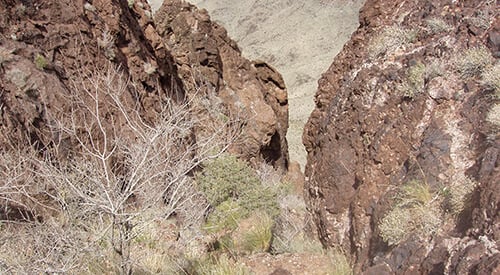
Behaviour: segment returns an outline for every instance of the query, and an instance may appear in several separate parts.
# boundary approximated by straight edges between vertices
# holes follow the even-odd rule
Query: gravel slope
[[[304,125],[314,107],[313,97],[316,91],[318,80],[322,72],[326,71],[335,56],[341,49],[358,25],[358,12],[364,0],[213,0],[192,0],[191,2],[199,7],[207,9],[211,15],[212,19],[224,26],[232,38],[237,41],[245,57],[252,59],[261,59],[276,67],[283,76],[287,85],[289,96],[290,126],[287,136],[290,148],[290,157],[292,161],[298,161],[304,168],[306,160],[306,154],[302,142],[302,133]],[[157,9],[161,4],[162,0],[150,0],[153,10]]]

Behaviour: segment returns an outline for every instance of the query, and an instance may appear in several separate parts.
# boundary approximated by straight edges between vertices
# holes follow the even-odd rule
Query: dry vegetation
[[[3,205],[2,214],[3,218],[2,236],[12,236],[0,245],[0,258],[6,272],[37,273],[67,272],[86,273],[119,271],[123,274],[130,274],[142,261],[136,249],[145,243],[137,240],[143,238],[151,224],[162,222],[174,214],[181,215],[187,220],[192,217],[199,218],[203,215],[203,194],[197,191],[189,174],[205,160],[216,157],[226,150],[237,134],[226,127],[212,129],[212,135],[194,142],[191,136],[195,128],[204,123],[193,116],[188,103],[178,105],[170,101],[164,101],[156,122],[146,121],[139,113],[138,106],[127,104],[127,91],[132,85],[119,69],[110,64],[108,68],[91,72],[83,72],[73,80],[75,85],[67,99],[71,104],[71,111],[50,114],[52,122],[51,134],[56,140],[41,153],[34,151],[24,151],[15,147],[2,149],[0,197]],[[14,247],[23,247],[23,253],[12,253]],[[30,226],[15,224],[12,220],[28,223]],[[44,221],[37,220],[36,215],[44,216]]]
[[[381,55],[391,53],[399,48],[411,43],[415,42],[418,36],[418,30],[412,29],[408,29],[400,26],[394,25],[395,26],[390,26],[380,31],[378,35],[374,36],[368,47],[368,53],[370,58],[375,58]]]
[[[448,220],[453,220],[465,210],[470,204],[470,198],[472,193],[477,185],[475,181],[468,179],[461,182],[455,182],[439,191],[431,191],[429,187],[426,183],[418,181],[411,181],[399,187],[394,198],[394,202],[390,209],[378,223],[379,236],[390,246],[394,246],[411,237],[416,238],[424,238],[433,234]]]
[[[37,146],[21,149],[14,145],[2,149],[0,161],[0,201],[2,205],[0,212],[0,269],[2,273],[143,274],[246,274],[250,272],[237,261],[242,257],[255,253],[308,251],[322,253],[321,245],[304,237],[305,205],[300,197],[291,193],[291,184],[282,182],[283,173],[267,165],[263,165],[256,170],[247,163],[225,152],[238,137],[242,122],[226,117],[213,123],[205,121],[197,98],[179,104],[166,99],[155,118],[142,116],[139,107],[133,104],[129,92],[134,87],[121,70],[110,63],[106,69],[83,72],[72,79],[73,88],[66,98],[70,110],[47,113],[50,121],[50,131],[44,134],[50,135],[54,142],[39,151]],[[192,138],[196,131],[196,143]],[[277,242],[280,235],[281,247]]]
[[[465,50],[457,54],[456,58],[454,60],[454,65],[457,71],[464,77],[472,77],[481,75],[484,71],[492,62],[493,58],[490,52],[487,48],[483,47],[474,47]]]

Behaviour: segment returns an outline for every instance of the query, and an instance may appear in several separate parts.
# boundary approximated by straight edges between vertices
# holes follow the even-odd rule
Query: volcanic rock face
[[[306,162],[306,152],[302,144],[302,134],[304,126],[314,107],[313,97],[319,77],[329,66],[334,56],[341,50],[343,45],[348,41],[351,34],[358,26],[358,14],[364,0],[330,0],[326,1],[316,0],[312,1],[278,0],[269,1],[251,0],[240,1],[228,0],[191,0],[190,2],[201,8],[207,9],[213,20],[220,23],[227,29],[230,36],[237,42],[245,57],[254,60],[262,60],[271,64],[283,75],[288,91],[289,108],[294,110],[290,114],[287,138],[289,147],[290,159],[299,163],[303,170]],[[162,0],[149,0],[152,6]]]
[[[23,142],[28,136],[28,142],[42,148],[51,144],[56,138],[50,130],[52,121],[48,114],[62,114],[71,111],[68,102],[69,91],[75,87],[75,81],[105,67],[110,63],[120,68],[120,72],[133,83],[126,87],[125,100],[131,106],[138,106],[140,115],[148,121],[156,120],[163,101],[171,99],[182,101],[204,93],[211,96],[211,109],[222,104],[221,110],[230,109],[232,118],[237,114],[245,124],[241,138],[246,146],[234,147],[243,158],[269,161],[285,169],[288,161],[286,138],[288,109],[286,90],[280,75],[266,64],[251,62],[241,57],[235,43],[227,37],[223,28],[211,23],[207,14],[197,12],[195,8],[181,1],[165,1],[158,24],[154,23],[151,11],[146,1],[27,1],[1,0],[0,5],[0,89],[0,125],[2,133],[0,143],[4,145],[16,141]]]
[[[286,168],[288,164],[288,147],[286,139],[286,134],[288,127],[288,100],[284,82],[280,74],[270,66],[262,62],[251,62],[243,58],[235,42],[228,37],[225,29],[217,24],[211,22],[206,10],[198,11],[196,7],[182,1],[165,1],[160,9],[155,15],[157,29],[171,50],[180,76],[188,90],[197,91],[207,95],[217,95],[227,104],[232,114],[241,117],[247,121],[244,129],[246,133],[245,141],[236,148],[237,153],[251,159],[257,159],[262,158],[281,167]]]
[[[152,21],[147,15],[148,11],[141,2],[133,11],[122,1],[93,1],[92,4],[80,1],[0,1],[0,8],[3,17],[0,23],[2,59],[2,71],[0,83],[2,88],[1,99],[1,111],[2,145],[11,139],[21,143],[27,135],[32,144],[37,143],[43,147],[52,142],[51,137],[43,135],[49,125],[49,120],[46,116],[48,110],[68,112],[67,98],[72,85],[73,76],[86,74],[98,68],[104,68],[109,59],[122,67],[130,77],[138,86],[138,99],[145,113],[153,111],[153,105],[162,103],[160,98],[175,97],[183,97],[183,91],[172,64],[170,56],[164,47],[158,49],[158,55],[153,51],[152,44],[159,42],[158,35],[155,31],[145,32],[152,27]],[[149,74],[142,68],[145,63],[154,63],[158,70]],[[152,91],[157,91],[158,97],[152,97]]]
[[[498,125],[486,118],[498,100],[493,89],[485,84],[480,72],[469,73],[459,64],[469,57],[465,52],[469,49],[484,53],[485,70],[492,70],[499,52],[499,25],[497,7],[492,1],[386,1],[368,0],[360,14],[360,27],[320,80],[315,100],[316,106],[305,128],[303,140],[308,152],[308,163],[306,167],[306,200],[314,218],[321,241],[328,246],[341,246],[355,258],[355,272],[370,274],[491,274],[500,271],[500,256],[497,245],[500,236],[499,195],[498,191],[500,179]],[[381,229],[382,224],[397,204],[399,191],[410,182],[420,182],[429,188],[433,198],[425,203],[432,205],[446,196],[445,191],[470,180],[476,183],[466,208],[455,218],[444,212],[438,215],[437,227],[423,235],[408,231],[402,238],[388,244]],[[403,222],[404,214],[394,225],[418,227],[415,221]]]

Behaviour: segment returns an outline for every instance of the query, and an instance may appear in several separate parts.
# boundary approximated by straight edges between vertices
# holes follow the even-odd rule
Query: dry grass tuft
[[[493,125],[497,127],[500,127],[500,104],[494,104],[493,106],[488,113],[487,117],[487,121]]]
[[[485,68],[485,69],[482,75],[482,83],[489,88],[494,90],[497,97],[500,98],[500,63],[498,62],[493,66],[489,67]]]
[[[439,33],[448,32],[452,30],[452,27],[442,19],[438,18],[432,18],[427,20],[426,19],[426,24],[429,29],[429,31],[431,34],[435,34]]]
[[[418,34],[417,30],[402,28],[404,27],[394,25],[386,28],[381,31],[378,35],[373,37],[368,47],[368,53],[370,58],[375,58],[383,54],[394,51],[401,47],[405,45],[410,44],[416,41]]]
[[[412,181],[400,187],[396,196],[396,203],[386,215],[380,220],[378,225],[379,233],[383,240],[392,246],[398,244],[412,235],[421,236],[426,236],[435,232],[442,222],[442,215],[439,208],[433,200],[432,195],[427,184],[415,181]]]
[[[476,47],[470,48],[462,52],[455,57],[453,62],[456,69],[463,77],[472,77],[476,76],[481,75],[484,71],[492,62],[493,58],[489,50],[485,47],[481,46],[482,47]]]

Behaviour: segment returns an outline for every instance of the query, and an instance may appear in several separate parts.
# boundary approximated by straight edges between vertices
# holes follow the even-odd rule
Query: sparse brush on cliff
[[[494,104],[490,110],[487,115],[487,121],[497,128],[500,128],[500,104]]]
[[[418,36],[418,31],[413,29],[408,29],[397,25],[393,25],[382,30],[377,35],[373,37],[368,47],[368,53],[371,58],[375,58],[381,55],[386,53],[391,52],[407,44],[414,43]]]
[[[378,227],[382,239],[390,245],[395,245],[399,243],[412,235],[421,236],[425,236],[434,233],[441,223],[441,214],[438,206],[434,205],[432,195],[427,184],[416,181],[412,181],[399,188],[395,198],[395,204],[391,209],[379,222]]]
[[[398,88],[403,94],[403,96],[410,98],[414,97],[418,94],[424,91],[425,78],[426,72],[426,66],[418,61],[417,63],[413,65],[409,68],[406,77],[406,81]]]
[[[477,182],[469,178],[465,178],[464,180],[453,182],[450,186],[445,189],[444,194],[444,206],[447,211],[451,214],[455,216],[460,214],[464,209],[471,206],[471,195],[477,186]]]
[[[432,18],[425,21],[428,28],[428,30],[431,34],[435,34],[439,33],[448,32],[452,29],[452,27],[442,19],[438,18]]]
[[[419,238],[427,236],[435,232],[445,220],[445,213],[451,214],[451,217],[455,217],[462,213],[471,203],[471,195],[477,186],[476,182],[468,178],[461,180],[458,176],[456,181],[445,187],[439,192],[431,192],[427,184],[417,181],[412,181],[399,187],[394,199],[395,203],[385,216],[377,223],[381,238],[391,246],[396,245],[408,238],[414,236]]]
[[[498,98],[500,98],[500,64],[498,61],[494,66],[491,67],[487,67],[484,71],[482,75],[482,83],[489,88],[494,90],[497,97]]]
[[[472,77],[476,76],[481,75],[484,71],[492,62],[493,58],[489,50],[486,47],[483,46],[479,47],[475,47],[467,49],[457,55],[453,61],[453,63],[457,71],[464,77]]]

